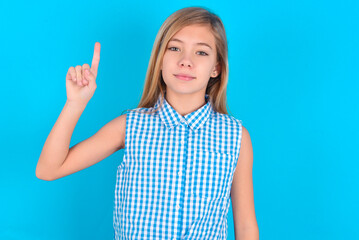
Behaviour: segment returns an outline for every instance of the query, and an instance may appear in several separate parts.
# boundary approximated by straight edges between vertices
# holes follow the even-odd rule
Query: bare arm
[[[85,108],[85,105],[79,105],[73,104],[67,101],[60,115],[47,138],[43,147],[36,169],[36,176],[41,179],[50,180],[54,174],[61,166],[65,160],[68,154],[70,141],[75,127],[82,113]]]
[[[232,207],[234,224],[235,234],[235,240],[259,240],[259,231],[256,219],[255,212],[254,204],[253,183],[252,178],[253,156],[252,145],[250,137],[247,129],[242,126],[242,139],[241,144],[240,153],[237,164],[233,179],[231,190]]]
[[[64,108],[49,135],[46,141],[39,159],[36,170],[36,176],[41,179],[50,181],[69,175],[93,165],[104,159],[120,149],[124,148],[125,142],[126,114],[120,116],[114,119],[101,128],[100,130],[91,137],[75,145],[69,149],[70,140],[75,126],[83,110],[79,107],[66,103]]]
[[[91,166],[99,162],[125,146],[126,113],[114,119],[108,123],[92,136],[89,138],[75,145],[69,149],[69,144],[68,146],[69,139],[65,139],[65,133],[60,134],[59,132],[60,128],[56,128],[56,123],[55,125],[47,140],[49,142],[45,144],[44,149],[39,160],[36,172],[37,177],[44,180],[54,180],[74,173]],[[55,154],[57,151],[61,153],[60,148],[61,148],[63,155],[66,151],[66,156],[62,158]],[[70,134],[69,128],[66,135],[71,137],[72,131]],[[64,141],[59,141],[59,137],[64,137]],[[55,142],[62,142],[61,147]],[[61,124],[60,117],[57,123]],[[49,151],[47,155],[45,150]]]
[[[39,159],[36,169],[36,176],[41,179],[48,180],[53,180],[73,173],[88,167],[100,161],[124,146],[125,120],[127,116],[123,115],[113,120],[100,129],[97,133],[90,138],[77,144],[70,149],[69,146],[73,131],[80,117],[88,102],[92,97],[97,87],[96,80],[100,57],[100,43],[95,43],[94,51],[91,68],[87,63],[82,66],[70,67],[66,76],[66,81],[67,101],[59,117],[46,140]]]

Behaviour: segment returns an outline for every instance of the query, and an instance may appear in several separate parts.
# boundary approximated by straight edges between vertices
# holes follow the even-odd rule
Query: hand
[[[81,105],[87,105],[88,102],[92,97],[97,87],[96,80],[100,58],[100,48],[101,46],[99,42],[95,43],[94,51],[91,68],[88,64],[79,65],[75,67],[75,68],[71,66],[68,70],[66,77],[66,81],[67,101],[70,102]]]

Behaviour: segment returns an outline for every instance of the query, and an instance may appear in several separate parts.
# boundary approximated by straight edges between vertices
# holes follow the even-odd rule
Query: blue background
[[[122,149],[94,166],[50,183],[36,178],[35,170],[43,145],[66,101],[65,77],[69,67],[91,62],[95,41],[101,42],[101,55],[96,91],[75,128],[70,146],[91,136],[105,124],[121,114],[124,109],[136,107],[140,99],[145,76],[155,36],[164,20],[177,9],[190,6],[206,6],[222,17],[228,37],[230,70],[228,90],[229,113],[243,121],[251,136],[254,154],[253,175],[256,213],[261,240],[292,239],[359,239],[358,145],[359,99],[358,95],[359,1],[313,1],[309,0],[287,1],[194,1],[184,0],[177,3],[166,1],[63,1],[0,1],[1,51],[0,64],[1,76],[0,99],[1,108],[0,239],[113,239],[112,218],[116,168],[122,161]],[[230,208],[228,218],[228,239],[234,239],[233,216]]]

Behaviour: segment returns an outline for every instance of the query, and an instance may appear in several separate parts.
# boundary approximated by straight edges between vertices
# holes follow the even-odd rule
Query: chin
[[[170,92],[169,91],[175,94],[184,95],[195,94],[202,91],[200,90],[202,89],[192,89],[194,88],[190,89],[190,88],[181,86],[177,87],[168,87],[167,85],[166,92]]]

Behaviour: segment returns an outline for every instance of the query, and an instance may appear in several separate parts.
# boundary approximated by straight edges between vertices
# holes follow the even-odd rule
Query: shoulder
[[[141,115],[146,116],[152,115],[151,112],[152,108],[133,108],[135,109],[131,109],[124,111],[125,113],[113,119],[109,124],[113,130],[117,133],[120,138],[121,146],[123,147],[125,146],[126,130],[127,119],[128,117],[133,118],[131,119],[136,118],[137,115]]]
[[[126,126],[126,121],[127,113],[126,113],[117,117],[110,122],[113,123],[113,127],[115,132],[117,132],[117,136],[121,137],[120,138],[121,146],[121,148],[125,146],[125,142]]]
[[[126,113],[128,113],[132,116],[129,117],[136,116],[140,116],[138,115],[145,116],[149,116],[153,115],[152,116],[157,114],[156,108],[151,107],[149,108],[142,107],[140,108],[136,108],[127,110]]]
[[[252,143],[250,135],[248,130],[243,126],[242,127],[242,133],[241,142],[239,159],[243,158],[246,159],[250,159],[250,161],[251,161],[253,153],[252,147]]]
[[[242,126],[242,120],[240,120],[228,114],[221,113],[217,112],[214,112],[213,117],[214,120],[220,123],[223,123],[237,129],[241,130]]]
[[[251,140],[249,132],[243,125],[243,121],[231,115],[215,112],[214,117],[220,124],[224,124],[233,132],[232,136],[239,139],[240,143],[240,149],[241,149],[240,153],[247,151],[251,152],[252,150]]]
[[[243,125],[242,127],[242,142],[246,142],[244,143],[247,144],[247,145],[251,143],[251,140],[249,132]]]
[[[118,132],[122,132],[126,127],[126,118],[127,114],[125,113],[115,118],[105,125],[111,128],[111,131]]]

